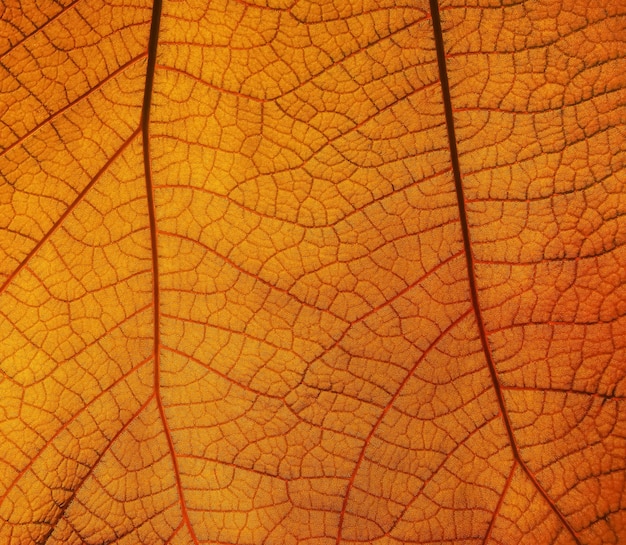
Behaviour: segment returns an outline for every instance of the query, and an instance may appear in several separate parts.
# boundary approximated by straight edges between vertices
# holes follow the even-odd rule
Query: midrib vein
[[[148,56],[141,121],[143,156],[150,230],[153,285],[154,331],[153,329],[154,393],[167,441],[174,472],[181,508],[182,517],[194,542],[198,543],[189,518],[176,454],[172,437],[167,420],[160,392],[161,387],[160,374],[160,297],[157,223],[154,196],[154,185],[152,179],[149,130],[150,126],[150,112],[154,81],[155,68],[162,8],[162,0],[154,0],[148,48]]]
[[[440,14],[437,0],[430,0],[430,6],[442,92],[452,168],[458,205],[468,276],[471,300],[475,315],[481,343],[507,434],[512,452],[514,458],[577,544],[581,545],[577,535],[567,520],[540,484],[523,459],[518,448],[504,399],[502,390],[488,342],[484,323],[479,302],[471,243],[470,231],[465,204],[465,200],[454,124],[452,102],[446,64],[446,58]]]

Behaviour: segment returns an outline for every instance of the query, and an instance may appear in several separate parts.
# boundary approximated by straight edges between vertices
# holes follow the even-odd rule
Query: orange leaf
[[[363,0],[211,0],[160,0],[32,2],[5,0],[0,15],[0,543],[9,545],[252,544],[278,545],[437,544],[616,544],[626,542],[626,132],[626,4],[617,0],[530,0],[518,3]]]

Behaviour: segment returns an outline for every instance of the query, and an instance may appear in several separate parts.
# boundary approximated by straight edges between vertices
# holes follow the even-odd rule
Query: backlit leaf
[[[0,11],[0,543],[9,545],[254,544],[280,545],[433,544],[616,544],[626,542],[626,138],[626,4],[619,0],[530,0],[517,2],[436,0],[162,0],[5,0]]]

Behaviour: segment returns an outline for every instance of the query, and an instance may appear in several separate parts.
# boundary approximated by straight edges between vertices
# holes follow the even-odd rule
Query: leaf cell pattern
[[[0,8],[0,540],[10,545],[253,544],[615,545],[626,542],[626,3],[613,0],[444,0],[154,0],[7,0]]]

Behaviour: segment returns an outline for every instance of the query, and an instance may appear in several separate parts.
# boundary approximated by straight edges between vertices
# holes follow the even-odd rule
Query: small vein
[[[137,62],[144,58],[144,54],[129,61],[118,68],[97,84],[89,89],[86,93],[78,97],[64,106],[36,125],[31,129],[21,136],[14,142],[3,149],[0,149],[0,157],[2,157],[21,144],[28,138],[44,126],[49,124],[62,115],[68,110],[90,96],[96,91],[102,87],[108,82],[112,80],[119,74]],[[135,131],[130,138],[131,140],[138,131]]]
[[[365,440],[358,459],[351,474],[344,497],[343,503],[339,518],[338,529],[336,541],[336,545],[341,542],[344,519],[346,513],[351,491],[354,487],[356,476],[364,459],[367,448],[372,438],[383,420],[395,403],[402,391],[421,363],[426,357],[453,328],[473,311],[469,308],[455,320],[444,330],[438,336],[423,353],[415,363],[385,407],[381,412],[377,420],[374,424]]]
[[[65,220],[83,200],[89,191],[130,144],[140,131],[138,128],[128,137],[118,149],[106,162],[63,213],[49,230],[35,246],[31,250],[10,275],[6,279],[4,283],[0,286],[0,296],[4,293],[8,287],[16,277],[26,266],[32,258],[51,237]]]
[[[53,440],[59,437],[70,425],[74,421],[98,400],[108,393],[112,391],[114,387],[126,380],[150,360],[149,357],[136,365],[113,382],[74,414],[64,423],[60,427],[51,437],[46,440],[46,444],[29,460],[28,464],[21,469],[14,479],[6,488],[4,492],[0,497],[0,506],[8,496],[11,490],[16,486],[19,481],[40,457],[48,446],[52,444]],[[108,449],[115,438],[119,435],[119,431],[107,447]],[[128,423],[122,427],[122,430],[128,426]],[[138,413],[144,408],[144,404]]]
[[[550,387],[543,388],[539,387],[523,386],[501,386],[502,390],[511,391],[531,392],[550,393],[569,395],[576,395],[589,397],[599,399],[604,403],[608,401],[613,401],[618,402],[626,400],[626,395],[621,395],[617,394],[596,392],[584,390]]]
[[[487,531],[483,540],[483,545],[486,545],[489,541],[498,516],[501,510],[505,498],[513,479],[513,476],[517,467],[517,462],[518,461],[514,460],[510,471],[496,507],[494,511],[488,527]]]
[[[17,47],[22,44],[28,39],[43,31],[47,26],[59,18],[64,14],[69,12],[80,0],[74,0],[66,6],[62,6],[61,10],[51,17],[40,26],[35,28],[33,31],[28,34],[23,35],[18,41],[10,46],[10,48],[0,55],[0,62]]]
[[[91,475],[104,456],[110,449],[123,432],[126,431],[135,420],[144,410],[152,399],[151,395],[115,434],[108,443],[104,450],[100,452],[87,472],[80,480],[77,486],[72,490],[72,494],[65,501],[65,506],[56,522],[60,519],[64,517],[65,513],[72,501],[74,501],[79,491]],[[57,524],[53,523],[48,533],[43,540],[43,545],[47,544],[49,540],[53,535],[55,528],[57,528]],[[120,377],[119,382],[128,376]],[[73,521],[66,521],[71,525]],[[78,534],[78,530],[74,528],[75,532]],[[147,362],[143,361],[140,366]],[[136,367],[133,371],[137,369]]]

